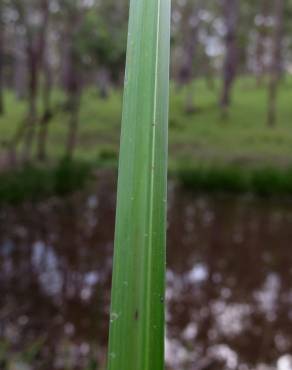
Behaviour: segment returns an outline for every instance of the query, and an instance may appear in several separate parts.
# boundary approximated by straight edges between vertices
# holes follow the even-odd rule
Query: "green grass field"
[[[267,94],[266,88],[256,88],[254,79],[241,79],[236,84],[234,90],[234,97],[229,119],[222,119],[218,106],[219,83],[212,92],[207,87],[205,81],[201,80],[194,84],[194,97],[197,109],[195,113],[189,114],[185,112],[185,98],[188,93],[187,89],[178,92],[172,86],[170,108],[170,166],[178,166],[182,164],[197,165],[237,164],[241,166],[267,166],[285,167],[292,165],[292,105],[291,101],[292,79],[288,80],[282,84],[279,95],[278,108],[278,123],[276,128],[266,128]],[[80,118],[79,141],[75,158],[95,163],[100,158],[108,158],[118,153],[120,129],[122,93],[116,91],[112,92],[110,98],[106,100],[100,99],[96,90],[85,91],[82,100],[82,106]],[[0,132],[1,140],[9,140],[15,129],[25,114],[25,104],[15,101],[11,93],[7,93],[5,98],[6,106],[6,115],[0,118]],[[67,113],[59,109],[50,126],[49,151],[52,161],[63,156],[68,117]],[[60,95],[54,94],[54,106],[59,107],[63,99]]]
[[[292,78],[283,82],[279,92],[278,107],[278,122],[275,128],[266,127],[267,91],[265,87],[255,88],[255,80],[246,78],[238,81],[235,86],[232,106],[228,119],[223,119],[218,106],[219,82],[212,91],[208,89],[205,81],[201,80],[195,83],[193,87],[196,112],[186,113],[185,104],[189,89],[179,91],[172,85],[171,92],[169,130],[170,157],[169,164],[170,173],[183,184],[194,191],[241,193],[249,192],[261,195],[292,195],[292,105],[291,100]],[[81,173],[80,182],[84,185],[88,172],[87,167],[96,169],[103,166],[116,167],[118,158],[122,99],[122,93],[114,90],[107,100],[102,100],[95,89],[85,91],[83,96],[80,116],[79,139],[75,154],[75,162],[66,167],[59,160],[63,158],[68,126],[68,113],[63,110],[65,98],[55,91],[53,98],[53,103],[55,114],[49,128],[49,161],[47,166],[33,165],[23,169],[0,172],[0,201],[16,202],[26,199],[32,199],[36,193],[43,197],[60,193],[60,189],[69,192],[79,187],[79,183],[74,180],[77,173]],[[6,114],[0,118],[0,142],[9,140],[25,116],[25,102],[18,102],[9,91],[5,96]],[[62,181],[66,183],[67,178],[71,179],[64,189],[59,185]]]

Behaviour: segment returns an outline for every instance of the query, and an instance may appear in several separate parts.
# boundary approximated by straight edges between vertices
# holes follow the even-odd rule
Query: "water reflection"
[[[292,257],[290,250],[292,239],[292,203],[285,201],[262,201],[244,198],[193,196],[171,185],[169,199],[167,295],[167,329],[166,348],[168,370],[236,369],[240,370],[259,369],[292,370]],[[0,210],[0,255],[1,263],[0,286],[0,317],[1,321],[0,368],[24,366],[29,369],[104,369],[107,339],[115,205],[115,185],[111,176],[103,176],[96,187],[87,194],[77,194],[65,200],[52,199],[35,205],[26,204],[16,209],[7,207]]]

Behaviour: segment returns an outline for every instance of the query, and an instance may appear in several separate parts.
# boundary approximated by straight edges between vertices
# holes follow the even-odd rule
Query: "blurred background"
[[[168,370],[292,370],[292,365],[292,78],[292,0],[172,0],[172,11],[169,169],[166,361]],[[105,370],[108,329],[116,192],[116,185],[129,0],[0,0],[0,370]]]

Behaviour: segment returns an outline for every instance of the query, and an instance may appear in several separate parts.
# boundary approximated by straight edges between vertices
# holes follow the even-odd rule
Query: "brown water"
[[[291,370],[292,340],[292,202],[281,200],[256,200],[249,198],[194,196],[171,184],[169,191],[168,258],[167,287],[167,328],[166,351],[168,369],[179,370],[236,369],[272,369]],[[114,225],[115,193],[114,179],[110,176],[98,181],[98,185],[88,193],[75,194],[65,200],[53,199],[38,203],[0,209],[0,337],[0,368],[49,370],[62,369],[103,370],[106,356]]]

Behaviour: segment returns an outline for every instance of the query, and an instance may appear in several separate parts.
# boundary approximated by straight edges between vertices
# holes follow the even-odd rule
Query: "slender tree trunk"
[[[267,35],[267,31],[266,20],[268,12],[268,5],[267,0],[261,0],[259,10],[259,14],[260,14],[262,18],[261,23],[258,27],[257,37],[256,44],[256,81],[257,87],[261,86],[262,84],[263,78],[265,71],[264,55],[265,53],[265,40]]]
[[[2,72],[2,68],[0,65],[0,115],[1,117],[4,113],[4,98],[3,87]],[[1,59],[1,55],[0,57]],[[1,61],[0,63],[1,65]]]
[[[32,149],[33,141],[34,141],[37,119],[37,101],[38,79],[38,68],[37,63],[38,65],[37,57],[34,51],[30,49],[28,53],[29,63],[29,91],[28,102],[29,106],[28,115],[26,121],[26,126],[24,135],[23,152],[23,162],[29,162],[31,158]]]
[[[267,125],[270,127],[275,127],[277,119],[276,112],[277,99],[278,89],[279,82],[282,70],[282,52],[283,30],[284,4],[284,0],[274,0],[275,8],[274,12],[275,22],[273,42],[273,50],[272,61],[270,71],[270,78],[268,92],[268,106]]]
[[[257,36],[256,56],[256,83],[257,87],[260,87],[262,85],[264,73],[264,64],[263,60],[264,50],[264,38],[262,30],[261,32],[260,30]]]
[[[39,130],[38,135],[37,152],[37,156],[38,160],[43,161],[47,159],[47,144],[49,124],[52,117],[51,99],[52,85],[52,73],[48,53],[48,44],[43,59],[43,64],[44,82],[42,94],[43,102],[43,113],[41,118]]]
[[[196,36],[193,32],[189,37],[185,44],[184,50],[184,54],[178,77],[180,85],[186,85],[191,82],[191,81],[193,77],[193,69],[194,59],[196,48],[197,40]]]
[[[66,151],[65,153],[67,158],[72,159],[73,157],[77,142],[77,138],[79,122],[79,116],[81,97],[81,77],[79,73],[79,69],[75,57],[73,50],[73,39],[69,43],[68,52],[69,52],[67,64],[68,68],[66,76],[66,87],[68,99],[69,122],[68,123],[68,131],[66,147]]]
[[[46,83],[47,89],[42,93],[44,94],[43,99],[43,103],[44,107],[43,114],[41,118],[38,136],[37,151],[37,156],[38,160],[43,161],[47,159],[47,147],[48,133],[50,120],[52,119],[51,100],[51,84],[49,87]]]
[[[69,122],[69,126],[67,139],[66,150],[66,158],[71,159],[72,159],[76,148],[78,135],[79,118],[80,104],[80,95],[77,91],[70,96],[69,100],[70,115]]]
[[[110,72],[106,66],[103,67],[102,66],[98,72],[98,79],[97,77],[99,89],[99,94],[102,99],[107,99],[109,94],[110,84],[111,79]]]
[[[178,80],[180,86],[184,86],[188,85],[193,82],[194,77],[194,62],[195,56],[197,49],[198,44],[199,18],[198,16],[201,5],[201,2],[199,2],[195,5],[191,4],[191,8],[188,6],[186,6],[184,14],[182,18],[182,25],[183,23],[182,31],[185,42],[184,43],[184,50],[183,54],[182,63],[179,69],[178,74]],[[187,91],[185,103],[185,111],[190,114],[196,110],[194,98],[193,93],[194,89],[192,88],[188,91]]]
[[[27,40],[27,51],[29,75],[29,108],[24,137],[23,150],[23,161],[26,162],[30,161],[38,122],[37,105],[39,78],[40,71],[46,46],[46,41],[49,17],[49,0],[42,0],[40,3],[42,22],[38,32],[34,32],[27,18],[24,13],[23,7],[21,11],[24,24],[26,28]]]
[[[206,54],[205,55],[205,79],[207,88],[211,91],[214,91],[216,86],[215,84],[214,73],[211,62],[211,58]]]
[[[269,87],[268,92],[268,108],[267,123],[268,127],[274,127],[276,124],[276,103],[277,95],[278,79],[273,73],[270,77]]]
[[[192,84],[194,77],[193,69],[195,55],[197,46],[197,30],[193,29],[192,36],[189,36],[189,39],[185,48],[185,54],[184,61],[180,69],[179,74],[179,80],[181,86],[186,86]],[[195,101],[193,93],[194,90],[191,85],[186,94],[185,105],[185,109],[186,113],[192,113],[196,110],[195,105]]]
[[[231,103],[231,93],[234,80],[236,76],[238,48],[237,47],[237,26],[239,18],[239,0],[223,0],[224,12],[224,17],[226,26],[225,45],[225,57],[223,69],[223,86],[220,101],[220,105],[222,109],[223,114],[227,113]]]
[[[4,47],[3,42],[4,44],[3,35],[3,29],[1,5],[0,6],[0,115],[2,115],[4,114],[4,110],[3,83],[3,67]]]
[[[185,100],[185,111],[187,114],[191,114],[196,112],[197,110],[197,108],[195,104],[195,86],[192,84],[190,84],[187,90]]]
[[[79,63],[80,63],[79,57],[74,50],[74,40],[80,26],[84,15],[78,11],[73,13],[69,19],[63,36],[64,52],[64,60],[63,65],[65,66],[63,78],[63,82],[68,99],[68,107],[69,115],[68,130],[65,154],[67,158],[72,159],[76,148],[77,142],[79,121],[80,103],[81,102],[82,86]]]
[[[27,94],[27,65],[25,49],[23,36],[16,29],[15,34],[15,41],[14,48],[15,50],[14,54],[13,69],[14,91],[17,99],[21,100],[25,98]]]

